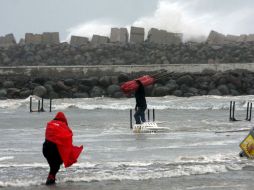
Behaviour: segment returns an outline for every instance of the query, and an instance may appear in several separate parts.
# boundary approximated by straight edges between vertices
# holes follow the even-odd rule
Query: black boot
[[[50,173],[47,179],[46,184],[47,185],[51,185],[55,184],[55,176],[51,174]]]
[[[245,153],[243,152],[245,151],[241,151],[239,154],[240,157],[247,157]]]

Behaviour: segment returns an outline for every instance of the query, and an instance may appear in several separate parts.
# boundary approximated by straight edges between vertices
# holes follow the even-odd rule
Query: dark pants
[[[137,109],[134,115],[135,121],[136,119],[136,124],[141,124],[141,120],[143,122],[147,121],[145,119],[145,113],[146,107],[137,107]]]
[[[45,142],[43,144],[43,154],[45,158],[46,158],[48,163],[50,167],[49,175],[51,175],[55,176],[58,171],[59,171],[60,167],[60,166],[63,162],[60,155],[56,144],[52,142],[45,140]]]

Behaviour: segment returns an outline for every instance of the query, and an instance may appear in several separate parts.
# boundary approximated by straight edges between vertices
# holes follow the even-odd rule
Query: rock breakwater
[[[208,63],[249,63],[254,62],[254,46],[253,42],[239,43],[219,45],[215,45],[204,43],[188,43],[167,45],[143,42],[145,43],[136,44],[128,43],[127,44],[115,43],[101,44],[97,46],[93,46],[92,44],[87,44],[79,46],[73,46],[67,43],[53,44],[37,44],[19,45],[7,47],[0,47],[0,66],[20,66],[25,65],[25,66],[60,65],[133,65],[137,64],[141,65],[158,64],[177,64]]]
[[[11,77],[2,79],[0,83],[0,99],[13,98],[25,98],[31,95],[35,95],[46,98],[77,98],[100,97],[104,96],[106,97],[121,98],[127,96],[121,92],[120,87],[122,83],[131,79],[138,77],[134,75],[132,76],[123,73],[116,76],[95,76],[84,78],[67,78],[63,77],[58,79],[47,77],[32,78],[28,77],[17,77],[19,78]],[[146,87],[146,92],[147,96],[162,96],[171,95],[183,97],[186,97],[202,95],[254,95],[254,73],[246,70],[238,70],[222,72],[217,72],[210,70],[205,70],[201,73],[173,73],[168,77],[158,81],[153,85]]]

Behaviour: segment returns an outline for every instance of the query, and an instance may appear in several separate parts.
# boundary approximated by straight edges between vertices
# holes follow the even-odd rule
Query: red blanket
[[[48,122],[45,137],[46,135],[46,140],[50,141],[56,144],[61,157],[63,161],[65,167],[69,167],[73,164],[77,162],[77,158],[78,158],[83,149],[83,146],[78,147],[73,145],[72,142],[72,138],[73,134],[71,130],[68,126],[67,120],[62,112],[58,112],[58,113],[53,121]]]

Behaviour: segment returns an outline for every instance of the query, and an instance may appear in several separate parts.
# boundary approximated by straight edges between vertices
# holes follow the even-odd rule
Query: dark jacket
[[[144,87],[140,81],[138,89],[135,91],[136,104],[136,108],[139,107],[146,108],[147,106],[145,95],[145,91]]]

